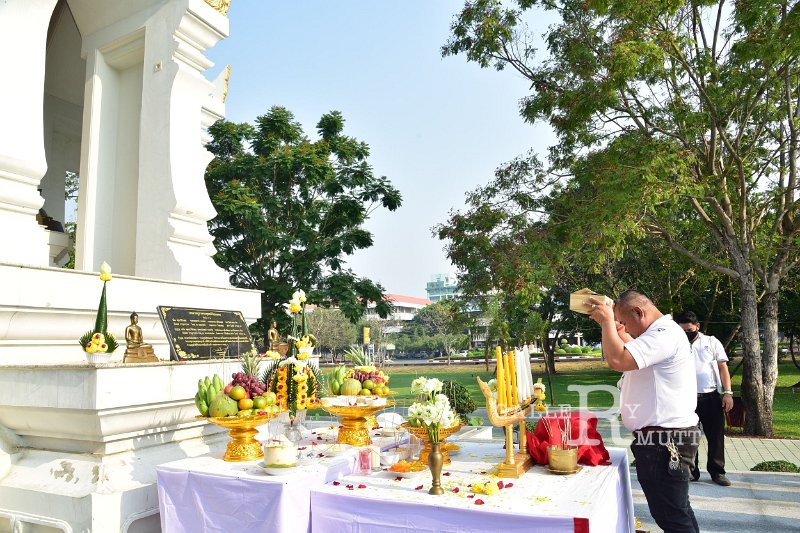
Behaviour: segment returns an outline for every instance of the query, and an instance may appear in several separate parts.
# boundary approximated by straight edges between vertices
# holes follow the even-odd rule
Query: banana
[[[206,403],[209,407],[216,396],[216,392],[215,388],[212,386],[206,390]]]

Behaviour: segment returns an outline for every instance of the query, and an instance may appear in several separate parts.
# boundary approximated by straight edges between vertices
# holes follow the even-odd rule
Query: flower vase
[[[428,456],[428,464],[430,468],[432,476],[432,486],[428,493],[432,495],[441,495],[445,493],[441,485],[441,476],[443,464],[443,455],[440,448],[441,443],[437,442],[430,444],[431,450]]]

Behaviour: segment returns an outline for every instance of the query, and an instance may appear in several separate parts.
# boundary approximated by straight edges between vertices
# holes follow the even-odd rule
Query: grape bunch
[[[367,380],[371,380],[376,382],[380,377],[380,382],[384,381],[380,376],[379,371],[375,370],[370,372],[359,371],[355,371],[352,376],[355,379],[363,383],[363,382]]]
[[[242,372],[239,372],[232,374],[232,385],[235,386],[239,385],[245,388],[251,398],[259,396],[266,391],[266,385],[260,382],[256,376],[247,375]]]

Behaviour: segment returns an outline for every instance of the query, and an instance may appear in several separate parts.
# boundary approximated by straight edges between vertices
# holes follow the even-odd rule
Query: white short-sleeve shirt
[[[718,389],[722,385],[720,377],[718,364],[729,361],[722,344],[716,337],[704,335],[699,333],[695,341],[691,343],[691,347],[694,358],[696,370],[696,380],[698,393],[712,392]]]
[[[631,431],[650,426],[658,426],[668,428],[682,428],[694,426],[699,422],[695,413],[697,396],[694,359],[686,334],[678,324],[673,321],[671,315],[665,315],[652,323],[642,335],[626,343],[625,348],[633,355],[639,370],[627,371],[623,375],[621,397],[621,413],[624,425]]]

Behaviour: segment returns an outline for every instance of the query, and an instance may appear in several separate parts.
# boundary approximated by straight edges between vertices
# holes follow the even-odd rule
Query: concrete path
[[[690,501],[702,532],[717,533],[776,533],[800,531],[800,474],[770,473],[749,471],[754,465],[765,461],[784,460],[800,466],[800,440],[726,437],[725,448],[727,477],[733,482],[729,488],[715,485],[704,468],[707,456],[707,441],[703,435],[699,449],[700,481],[690,483]],[[637,481],[634,466],[631,470],[631,477],[636,517],[641,521],[641,531],[661,532],[650,515],[645,498]],[[600,419],[597,426],[606,446],[629,447],[633,436],[624,429],[615,428],[614,422]]]

